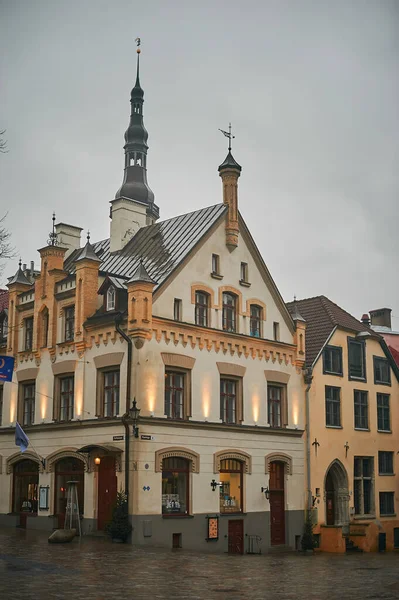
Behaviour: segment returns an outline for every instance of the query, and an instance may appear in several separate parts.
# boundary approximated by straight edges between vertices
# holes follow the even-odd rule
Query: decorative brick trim
[[[256,298],[251,298],[246,300],[246,312],[242,315],[249,317],[250,317],[250,309],[251,305],[255,305],[261,307],[262,309],[262,320],[266,320],[266,304],[260,300]]]
[[[216,362],[217,367],[221,375],[230,376],[240,377],[244,377],[246,371],[246,367],[232,363],[224,362]]]
[[[215,294],[214,290],[206,285],[201,283],[195,283],[191,285],[191,303],[195,305],[195,295],[197,291],[200,291],[205,293],[209,295],[210,299],[209,308],[217,308],[217,305],[215,305],[215,297],[214,299]]]
[[[169,367],[179,367],[185,369],[192,370],[194,366],[196,359],[192,357],[175,353],[168,353],[162,352],[161,354],[164,364]]]
[[[221,466],[221,461],[230,459],[237,460],[243,463],[243,469],[244,473],[251,474],[252,470],[252,457],[247,453],[241,450],[237,449],[227,449],[229,450],[224,450],[214,453],[214,473],[219,473]]]
[[[272,462],[280,462],[284,463],[285,467],[285,474],[292,475],[293,471],[292,461],[292,457],[284,453],[271,453],[265,456],[265,473],[270,473],[270,466]]]
[[[9,456],[6,460],[6,473],[9,474],[11,473],[14,465],[23,460],[29,459],[38,464],[39,469],[39,473],[44,473],[44,469],[42,464],[37,456],[33,453],[28,450],[23,453],[17,452]]]
[[[186,459],[191,461],[191,471],[194,473],[199,473],[200,469],[200,455],[193,451],[184,447],[170,447],[159,450],[155,452],[155,472],[162,472],[162,463],[164,459],[172,457],[177,457]]]
[[[218,289],[218,304],[215,308],[222,310],[223,306],[223,292],[230,292],[237,296],[237,315],[243,315],[242,308],[242,292],[238,289],[232,286],[225,285],[227,286],[220,286]]]
[[[88,458],[82,454],[78,453],[76,448],[71,447],[67,447],[53,452],[46,457],[46,472],[50,473],[54,471],[54,465],[60,460],[64,458],[76,458],[83,462],[84,469],[85,473],[89,471],[89,465]]]

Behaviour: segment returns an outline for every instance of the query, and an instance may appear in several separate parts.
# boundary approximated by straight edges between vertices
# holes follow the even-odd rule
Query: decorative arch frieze
[[[221,461],[230,459],[239,461],[243,463],[244,467],[243,469],[244,473],[251,474],[252,470],[252,457],[247,453],[241,450],[237,449],[228,449],[226,450],[222,450],[214,453],[214,473],[219,473],[221,468]]]
[[[31,460],[38,464],[39,469],[39,473],[44,473],[44,468],[42,463],[40,460],[34,453],[27,450],[23,453],[17,452],[9,456],[6,460],[6,473],[9,474],[12,472],[14,465],[23,460]]]
[[[50,454],[46,458],[46,472],[50,473],[54,471],[54,465],[60,460],[64,458],[76,458],[82,462],[84,467],[84,471],[87,472],[89,471],[89,463],[88,458],[84,455],[77,452],[77,448],[69,447],[57,450]]]
[[[210,308],[217,308],[217,305],[215,305],[215,296],[214,298],[215,293],[213,289],[206,285],[201,283],[195,283],[191,285],[191,303],[195,305],[195,295],[197,291],[200,291],[205,293],[209,295],[210,299]]]
[[[292,475],[293,471],[292,464],[292,457],[284,453],[271,453],[265,456],[265,473],[270,473],[270,466],[272,462],[281,462],[285,465],[284,469],[286,475]]]
[[[220,286],[218,289],[218,304],[215,308],[222,310],[223,306],[223,292],[229,292],[233,294],[237,297],[237,311],[239,315],[243,315],[242,296],[242,292],[238,289],[232,286],[227,285],[225,286]]]
[[[184,458],[191,462],[191,471],[194,473],[199,473],[200,469],[200,455],[192,450],[188,449],[184,447],[168,447],[155,452],[155,472],[162,472],[162,463],[164,459],[172,457]]]
[[[257,298],[251,298],[246,300],[246,312],[242,314],[248,317],[250,317],[251,305],[255,305],[260,307],[262,310],[262,320],[266,320],[267,319],[266,314],[266,304],[259,299]]]

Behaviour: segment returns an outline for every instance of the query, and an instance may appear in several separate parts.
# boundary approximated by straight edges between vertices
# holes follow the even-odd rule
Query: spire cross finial
[[[87,241],[89,244],[90,240],[90,232],[88,229],[87,234]]]
[[[57,234],[55,230],[55,225],[56,217],[55,212],[53,212],[52,221],[52,231],[50,232],[49,237],[48,244],[51,246],[56,246],[57,244]]]
[[[229,140],[229,142],[228,151],[231,152],[232,146],[232,139],[235,139],[235,136],[232,135],[232,130],[231,123],[229,123],[229,130],[228,132],[221,129],[219,129]]]
[[[22,261],[20,256],[19,263],[19,269],[21,269],[22,265]]]

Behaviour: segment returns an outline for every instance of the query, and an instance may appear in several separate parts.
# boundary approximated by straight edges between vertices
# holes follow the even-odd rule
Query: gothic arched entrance
[[[326,525],[336,525],[345,526],[349,521],[349,513],[348,506],[349,502],[348,479],[345,468],[339,460],[335,460],[329,467],[326,473],[325,481],[326,521]]]

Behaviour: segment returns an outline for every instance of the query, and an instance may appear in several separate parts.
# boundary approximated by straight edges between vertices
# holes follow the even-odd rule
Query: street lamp
[[[133,424],[133,434],[135,438],[139,438],[139,430],[137,425],[139,418],[141,409],[137,407],[136,399],[134,398],[132,405],[128,412],[129,420],[131,420]]]
[[[270,492],[268,487],[261,487],[261,492],[265,494],[265,497],[268,501],[270,497]]]

